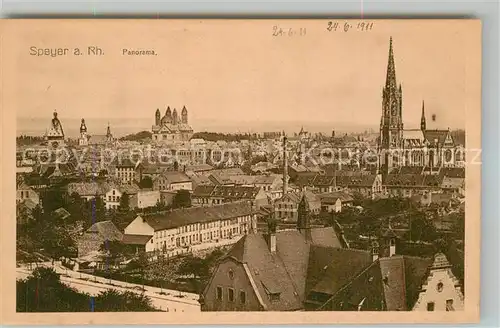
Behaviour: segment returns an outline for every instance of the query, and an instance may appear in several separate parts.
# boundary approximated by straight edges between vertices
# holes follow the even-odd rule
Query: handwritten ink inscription
[[[355,23],[345,22],[329,21],[327,25],[327,31],[332,32],[341,31],[345,32],[354,31],[359,31],[363,32],[366,31],[370,31],[374,28],[374,23],[372,22],[364,22],[366,21]]]
[[[272,36],[275,37],[287,37],[302,36],[306,36],[307,33],[306,28],[286,28],[275,25],[272,30]]]

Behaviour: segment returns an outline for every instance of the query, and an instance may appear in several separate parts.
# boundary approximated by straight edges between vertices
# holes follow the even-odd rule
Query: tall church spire
[[[390,38],[389,53],[388,64],[387,68],[386,83],[386,88],[396,90],[397,88],[396,75],[394,57],[393,47],[392,36]]]
[[[421,130],[424,131],[426,130],[426,125],[425,112],[424,101],[422,101],[422,105],[421,122]]]

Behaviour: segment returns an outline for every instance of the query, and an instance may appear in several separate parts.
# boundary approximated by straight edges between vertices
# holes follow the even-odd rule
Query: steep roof
[[[372,262],[372,258],[370,252],[351,249],[336,248],[319,246],[311,246],[311,251],[309,259],[308,277],[306,289],[308,293],[312,291],[326,294],[333,295],[356,275],[358,274]]]
[[[329,308],[333,310],[344,309],[357,309],[363,299],[366,299],[361,306],[362,310],[376,310],[399,311],[411,310],[418,298],[420,289],[426,278],[432,264],[432,259],[396,255],[394,256],[381,258],[366,266],[357,274],[353,274],[351,279],[334,294],[326,293],[332,296],[320,308],[330,304]],[[326,288],[322,291],[328,291]]]
[[[113,223],[114,222],[107,220],[109,221],[103,221],[94,223],[91,227],[88,228],[86,232],[89,233],[97,233],[99,234],[106,240],[112,241],[117,240],[122,240],[123,235]]]
[[[313,239],[307,239],[305,235],[297,230],[277,231],[276,236],[276,252],[271,252],[266,241],[267,235],[252,234],[242,237],[231,249],[226,256],[233,258],[242,263],[247,264],[251,275],[256,284],[257,289],[269,311],[276,310],[282,311],[302,309],[306,294],[306,284],[309,278],[309,269],[315,261],[311,261],[311,248],[316,247],[327,248],[340,247],[340,243],[332,228],[311,228]],[[280,293],[279,301],[271,301],[267,293]],[[346,261],[350,259],[349,251],[344,256]]]
[[[439,146],[443,145],[446,139],[450,132],[449,130],[425,130],[424,133],[425,139],[430,143],[431,147]]]

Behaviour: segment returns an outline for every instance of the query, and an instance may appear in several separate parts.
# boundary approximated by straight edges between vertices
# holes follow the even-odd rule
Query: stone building
[[[156,110],[155,117],[155,123],[152,128],[152,139],[156,142],[178,142],[189,141],[193,135],[193,130],[188,123],[188,112],[185,106],[184,106],[181,112],[181,117],[179,118],[177,110],[174,107],[173,111],[168,107],[164,116],[162,117],[159,109]]]
[[[382,112],[380,124],[380,134],[378,139],[379,161],[384,173],[388,172],[392,167],[407,166],[427,166],[432,172],[432,168],[464,166],[465,155],[461,145],[456,144],[449,129],[428,129],[425,113],[424,101],[422,104],[421,121],[420,128],[412,129],[405,129],[403,122],[403,93],[401,84],[397,83],[392,37],[390,41],[386,81],[383,91]]]

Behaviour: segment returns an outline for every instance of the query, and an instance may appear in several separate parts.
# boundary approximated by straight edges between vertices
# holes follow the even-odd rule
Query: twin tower
[[[181,112],[181,116],[180,121],[178,115],[178,114],[176,109],[174,107],[173,112],[168,106],[165,115],[162,117],[159,109],[156,110],[155,117],[155,125],[158,126],[162,126],[167,124],[171,124],[175,125],[180,124],[188,124],[188,112],[185,106],[184,105]]]

